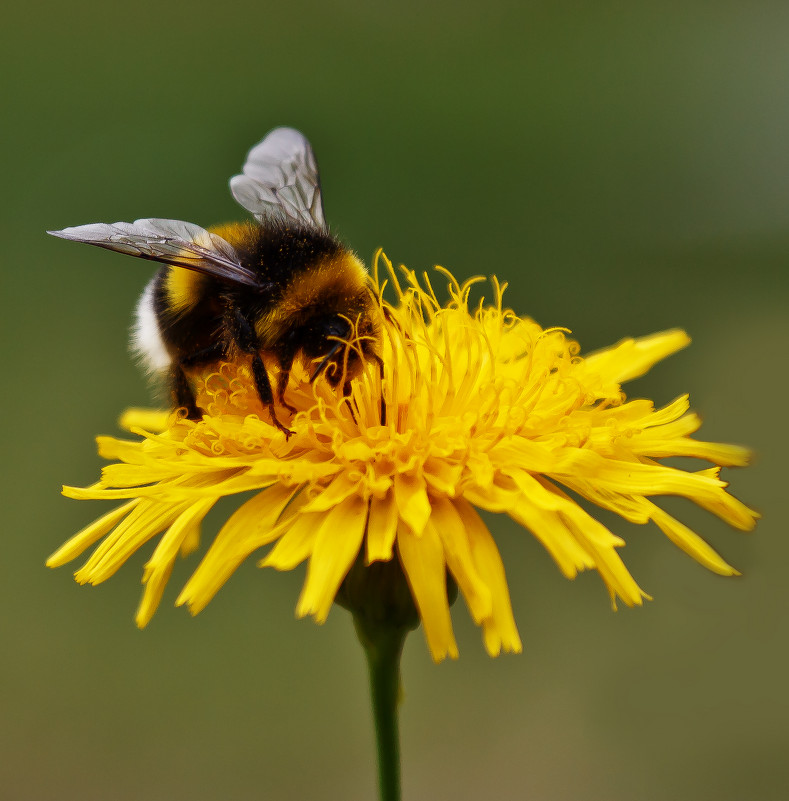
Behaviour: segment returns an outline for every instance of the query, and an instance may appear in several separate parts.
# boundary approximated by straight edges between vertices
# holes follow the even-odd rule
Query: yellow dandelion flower
[[[539,540],[568,579],[587,569],[597,569],[613,601],[638,606],[646,596],[622,562],[618,550],[625,543],[577,503],[577,496],[635,523],[654,522],[669,539],[706,567],[724,576],[737,573],[703,539],[652,501],[663,494],[686,497],[742,531],[752,529],[758,515],[726,492],[719,467],[746,465],[749,454],[744,448],[692,439],[701,422],[684,395],[660,410],[647,400],[627,400],[620,387],[690,342],[679,329],[626,341],[582,359],[565,329],[545,329],[503,307],[501,286],[494,279],[492,304],[470,305],[472,280],[460,285],[446,272],[450,301],[442,306],[428,281],[404,270],[401,282],[387,262],[398,304],[382,303],[381,364],[368,361],[340,394],[320,379],[310,384],[308,366],[294,367],[287,398],[297,413],[281,412],[293,434],[286,438],[261,409],[246,363],[226,363],[213,373],[197,377],[199,405],[207,412],[199,422],[164,413],[129,411],[121,422],[141,440],[99,437],[99,454],[112,461],[96,485],[63,490],[71,498],[121,499],[125,503],[77,534],[48,559],[49,566],[62,565],[99,543],[75,579],[96,585],[113,575],[134,552],[154,537],[160,537],[144,570],[144,592],[135,620],[142,627],[152,618],[178,555],[186,556],[199,548],[200,522],[220,497],[257,490],[223,525],[176,600],[195,614],[204,608],[245,558],[273,545],[257,564],[286,571],[309,561],[296,615],[325,620],[352,566],[397,563],[406,579],[434,661],[459,655],[450,618],[451,583],[456,583],[491,655],[521,650],[502,562],[493,537],[477,509],[507,514]],[[712,468],[690,473],[661,463],[673,455],[710,461]]]

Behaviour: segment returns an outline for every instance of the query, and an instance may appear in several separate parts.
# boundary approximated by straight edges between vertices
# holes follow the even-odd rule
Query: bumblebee
[[[145,289],[138,304],[131,345],[153,374],[168,376],[174,404],[194,420],[202,416],[187,375],[187,370],[246,355],[251,361],[252,378],[261,401],[269,409],[272,420],[287,436],[291,433],[278,419],[274,403],[295,412],[284,397],[292,364],[300,357],[315,365],[311,380],[323,373],[333,386],[348,378],[365,357],[377,359],[378,305],[361,260],[329,232],[324,216],[318,171],[311,145],[301,133],[291,128],[275,128],[249,152],[241,174],[229,180],[234,199],[257,220],[206,229],[192,223],[165,219],[141,219],[131,223],[96,223],[47,232],[57,237],[94,245],[163,264]],[[274,358],[279,367],[274,388],[262,356]],[[352,336],[357,347],[346,346]]]

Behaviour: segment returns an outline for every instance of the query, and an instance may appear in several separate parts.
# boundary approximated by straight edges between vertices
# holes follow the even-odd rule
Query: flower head
[[[99,437],[99,454],[112,461],[97,484],[86,489],[64,488],[70,498],[114,498],[126,502],[69,540],[47,562],[59,566],[99,543],[75,578],[95,585],[109,578],[131,554],[154,537],[160,537],[144,571],[144,592],[137,614],[137,625],[145,626],[156,609],[178,554],[186,556],[198,548],[202,518],[221,497],[256,490],[224,524],[177,598],[195,614],[204,608],[241,562],[264,547],[274,545],[257,564],[287,571],[308,560],[307,574],[296,612],[323,622],[357,555],[368,563],[398,559],[423,625],[433,659],[458,656],[450,618],[446,574],[456,582],[491,654],[521,650],[503,566],[495,541],[476,509],[508,514],[540,541],[568,579],[587,569],[597,569],[614,602],[638,606],[646,596],[623,564],[617,549],[625,543],[578,504],[577,496],[635,523],[654,522],[673,542],[709,569],[726,576],[736,573],[708,544],[651,500],[660,495],[685,496],[741,530],[751,530],[758,515],[726,492],[719,467],[747,464],[747,449],[691,439],[701,423],[683,395],[660,410],[647,400],[627,400],[620,385],[690,343],[686,333],[675,330],[621,343],[583,359],[565,329],[545,329],[503,307],[502,288],[494,278],[492,304],[471,306],[470,291],[477,278],[460,285],[446,272],[450,301],[441,305],[428,281],[404,270],[402,284],[388,265],[398,304],[381,303],[380,363],[368,361],[340,392],[321,380],[309,382],[309,365],[295,366],[288,388],[290,437],[271,424],[257,398],[248,365],[238,360],[196,377],[198,404],[207,412],[199,422],[164,413],[129,411],[122,422],[140,441]],[[698,457],[715,466],[689,473],[659,462],[670,456]]]

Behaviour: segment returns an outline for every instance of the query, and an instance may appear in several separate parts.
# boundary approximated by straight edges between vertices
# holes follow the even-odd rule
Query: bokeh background
[[[4,11],[0,55],[3,83],[2,161],[3,537],[0,564],[0,796],[10,799],[193,799],[369,799],[375,796],[374,752],[364,665],[347,613],[337,608],[324,627],[293,619],[302,573],[263,572],[248,563],[196,620],[171,605],[197,557],[178,568],[154,622],[142,633],[132,624],[145,552],[99,589],[77,587],[68,568],[45,570],[46,555],[105,508],[60,498],[60,484],[91,484],[100,468],[92,437],[115,432],[119,411],[148,402],[148,388],[125,350],[132,307],[153,269],[146,263],[48,238],[44,229],[157,215],[211,224],[240,216],[226,188],[249,147],[276,124],[300,127],[311,138],[321,164],[327,213],[334,227],[367,261],[379,245],[394,259],[420,270],[440,262],[461,277],[494,272],[510,282],[509,303],[545,325],[567,325],[588,351],[628,336],[685,326],[695,343],[628,389],[665,403],[686,390],[705,419],[705,438],[751,444],[758,454],[754,467],[728,472],[735,494],[766,514],[754,535],[743,535],[685,504],[674,507],[745,574],[737,580],[712,576],[670,545],[657,530],[606,519],[628,541],[623,557],[654,602],[613,613],[596,574],[565,581],[536,542],[501,518],[491,522],[504,556],[525,651],[491,661],[460,603],[454,610],[461,660],[434,666],[420,631],[411,636],[404,655],[403,766],[405,799],[784,799],[789,796],[787,664],[787,493],[784,486],[789,290],[789,7],[784,3],[634,3],[266,2],[98,4],[73,2],[16,4]],[[222,515],[208,519],[209,538]]]

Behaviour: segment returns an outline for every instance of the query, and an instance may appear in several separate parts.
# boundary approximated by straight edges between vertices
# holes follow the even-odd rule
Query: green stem
[[[398,705],[400,694],[400,657],[408,629],[396,627],[367,627],[355,616],[357,633],[366,653],[369,671],[371,696],[377,741],[380,801],[401,801],[399,744]]]

